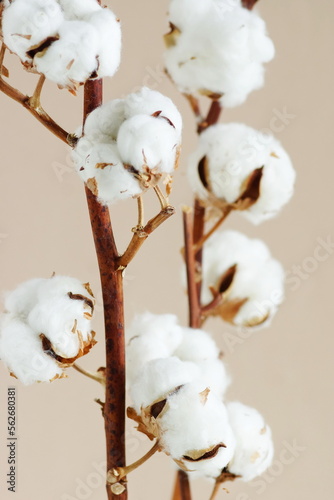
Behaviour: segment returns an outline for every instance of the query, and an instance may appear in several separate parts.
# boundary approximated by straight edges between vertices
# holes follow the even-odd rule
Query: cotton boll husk
[[[216,287],[220,277],[232,266],[237,265],[233,280],[226,293],[225,300],[242,299],[247,298],[248,300],[239,310],[233,321],[235,325],[252,324],[261,318],[270,317],[275,313],[284,296],[284,272],[280,263],[271,257],[268,247],[261,240],[248,238],[244,235],[236,231],[217,231],[210,239],[205,246],[203,256],[203,277],[202,298],[204,305],[211,300],[210,286]]]
[[[141,409],[153,404],[156,400],[163,397],[176,388],[193,380],[199,376],[199,368],[193,363],[183,362],[174,356],[166,358],[151,360],[144,365],[130,389],[131,396],[135,410],[139,414]]]
[[[130,385],[134,382],[139,372],[146,363],[154,359],[163,358],[171,356],[182,340],[183,334],[183,329],[178,324],[178,319],[175,315],[169,314],[164,314],[158,315],[147,312],[136,316],[127,331],[127,337],[129,340],[127,350],[127,378]]]
[[[43,352],[41,340],[25,323],[8,315],[4,315],[0,324],[0,358],[6,364],[8,368],[23,384],[28,385],[37,382],[45,382],[61,376],[63,372],[54,359]]]
[[[132,166],[139,171],[143,171],[145,166],[151,169],[157,168],[157,172],[172,173],[176,166],[178,143],[178,138],[174,127],[169,124],[167,120],[159,117],[154,117],[141,114],[127,119],[121,126],[118,133],[117,144],[121,158],[124,163]]]
[[[75,90],[77,85],[85,82],[97,68],[98,63],[97,59],[99,43],[99,35],[97,30],[87,22],[83,21],[66,21],[61,26],[59,30],[60,39],[52,43],[50,47],[40,56],[36,55],[34,59],[34,64],[37,71],[45,75],[46,77],[60,86]]]
[[[170,98],[167,97],[157,91],[152,90],[146,87],[142,87],[138,92],[130,94],[126,97],[124,104],[125,106],[125,113],[126,119],[136,115],[141,114],[153,115],[154,113],[161,112],[160,116],[168,118],[174,126],[179,142],[181,138],[182,124],[182,118],[178,110]]]
[[[236,448],[232,459],[228,466],[229,472],[240,476],[245,481],[249,481],[261,474],[271,465],[274,451],[270,428],[265,422],[263,418],[258,411],[239,402],[229,402],[227,406],[230,424],[236,437]]]
[[[5,310],[25,320],[27,316],[36,303],[38,292],[39,286],[47,280],[41,278],[37,278],[25,282],[21,284],[14,290],[6,294],[5,301]]]
[[[119,67],[121,55],[121,28],[120,23],[113,12],[107,8],[103,8],[86,18],[87,20],[97,31],[99,35],[98,56],[98,62],[97,75],[99,79],[107,76],[113,76]]]
[[[214,341],[209,334],[202,330],[198,329],[184,327],[182,330],[183,337],[181,342],[173,354],[184,361],[189,361],[196,362],[208,359],[213,359],[217,358],[219,354],[219,350]]]
[[[219,476],[223,468],[230,462],[235,450],[235,439],[228,421],[227,410],[219,398],[211,391],[207,393],[203,384],[189,383],[167,398],[167,408],[159,418],[159,424],[161,431],[161,442],[165,450],[176,460],[182,460],[185,455],[190,455],[194,450],[204,452],[220,444],[224,444],[227,447],[221,447],[215,457],[197,462],[184,460],[184,463],[189,470],[213,477]]]
[[[79,153],[80,164],[74,156],[77,170],[80,176],[85,182],[94,179],[94,190],[99,199],[102,204],[112,204],[118,201],[139,195],[142,191],[138,181],[124,166],[119,156],[117,146],[113,144],[98,143],[90,149],[83,162]],[[90,140],[81,147],[81,151],[89,147]]]
[[[92,14],[97,11],[101,10],[101,8],[97,1],[98,0],[58,0],[59,3],[64,11],[65,18],[69,20],[79,20],[88,15]]]
[[[31,57],[27,53],[29,50],[38,46],[48,38],[57,35],[58,31],[64,20],[64,17],[61,8],[55,0],[14,0],[4,11],[2,17],[2,30],[5,44],[10,50],[18,55],[23,62],[27,62],[31,61]]]
[[[203,384],[210,389],[210,391],[222,399],[224,396],[227,389],[231,382],[231,379],[229,375],[223,362],[219,359],[206,359],[208,360],[198,361],[196,364],[200,371],[200,376],[199,380]]]
[[[125,119],[124,103],[124,99],[116,99],[106,103],[99,107],[89,114],[85,122],[84,129],[84,136],[94,142],[104,142],[108,143],[111,141],[116,141],[119,128]]]
[[[258,168],[262,168],[262,177],[260,183],[260,192],[257,201],[241,213],[254,223],[258,223],[275,216],[278,212],[289,200],[293,193],[295,178],[295,172],[289,157],[279,142],[272,136],[262,133],[243,124],[232,123],[230,124],[221,124],[210,127],[201,134],[199,144],[197,149],[190,159],[189,166],[189,179],[193,189],[203,201],[209,196],[199,176],[198,163],[205,156],[207,160],[206,167],[206,173],[208,188],[218,199],[228,203],[235,203],[245,190],[247,178]]]

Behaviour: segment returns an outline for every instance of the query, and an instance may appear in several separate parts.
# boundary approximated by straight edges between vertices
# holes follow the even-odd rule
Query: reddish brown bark
[[[173,500],[191,500],[191,494],[189,482],[187,473],[181,470],[179,470],[176,477],[174,491],[173,496]]]
[[[259,0],[242,0],[242,3],[243,7],[248,8],[250,10],[252,9],[255,4]]]
[[[117,263],[119,256],[115,242],[108,207],[101,205],[94,194],[86,187],[86,195],[97,256],[100,273],[104,308],[106,351],[106,397],[104,411],[107,459],[107,469],[125,466],[125,353],[124,330],[123,290],[122,275]],[[97,80],[85,83],[84,102],[84,117],[102,103],[102,82]],[[108,500],[127,500],[127,491],[116,497],[107,486]]]

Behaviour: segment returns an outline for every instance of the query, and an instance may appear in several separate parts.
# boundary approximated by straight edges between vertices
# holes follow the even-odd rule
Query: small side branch
[[[134,234],[126,250],[122,256],[120,256],[117,262],[118,266],[118,269],[123,269],[127,267],[139,250],[149,235],[154,231],[164,222],[175,213],[174,207],[168,205],[160,211],[154,218],[150,219],[146,225],[142,228],[134,228]]]
[[[233,207],[229,205],[228,204],[222,215],[216,222],[209,231],[198,240],[194,247],[195,252],[197,252],[202,248],[204,244],[210,237],[222,224],[230,213],[232,211]]]
[[[201,122],[199,123],[197,131],[199,135],[200,134],[209,127],[217,123],[219,118],[222,111],[222,107],[219,101],[219,100],[214,99],[216,100],[213,100],[210,108],[206,118]]]
[[[89,378],[98,382],[105,386],[105,376],[103,372],[101,371],[102,372],[96,371],[98,372],[93,372],[87,371],[75,363],[72,365],[75,370]]]

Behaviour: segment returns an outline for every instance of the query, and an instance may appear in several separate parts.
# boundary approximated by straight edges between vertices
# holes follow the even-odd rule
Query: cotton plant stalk
[[[188,327],[182,326],[174,314],[156,315],[148,312],[135,318],[125,334],[124,321],[123,272],[136,256],[148,236],[176,212],[169,202],[173,174],[179,163],[181,143],[182,117],[170,98],[145,87],[121,99],[102,103],[102,78],[114,76],[120,61],[121,25],[115,14],[95,0],[3,0],[0,5],[2,46],[0,54],[0,90],[25,108],[56,136],[71,147],[75,169],[84,184],[101,279],[105,328],[106,366],[92,372],[82,369],[76,361],[89,352],[101,335],[91,330],[95,300],[90,285],[75,278],[60,276],[30,280],[7,294],[4,312],[0,320],[0,356],[14,376],[27,385],[34,382],[50,382],[67,376],[71,367],[101,385],[105,391],[105,401],[100,401],[105,425],[107,462],[106,485],[108,500],[127,500],[127,476],[158,452],[165,453],[179,467],[172,500],[191,500],[189,477],[207,477],[213,484],[210,500],[216,499],[222,483],[239,479],[248,482],[269,468],[273,455],[271,429],[258,411],[239,402],[226,400],[226,392],[231,381],[217,345],[203,328],[208,317],[213,316],[231,324],[257,328],[268,326],[284,295],[282,266],[271,255],[265,244],[234,231],[222,231],[220,227],[232,211],[239,211],[256,224],[275,216],[292,195],[295,176],[289,156],[277,141],[241,124],[218,124],[222,109],[239,105],[265,82],[263,64],[272,60],[274,49],[263,20],[252,9],[256,1],[207,0],[196,5],[188,0],[171,0],[169,13],[170,31],[164,38],[166,43],[165,63],[168,74],[189,102],[197,125],[199,144],[189,161],[189,180],[194,193],[194,206],[183,208],[185,269],[189,316]],[[68,133],[46,113],[40,100],[46,78],[75,96],[79,86],[84,86],[83,122],[74,133]],[[115,242],[109,208],[114,203],[137,202],[138,219],[125,251],[119,251]],[[153,443],[151,449],[134,463],[125,465],[125,412],[126,366],[131,405],[126,414]],[[33,96],[26,96],[10,85],[4,59],[8,50],[18,56],[24,69],[39,76]],[[157,214],[147,222],[144,215],[144,198],[149,191],[157,196]],[[207,114],[203,116],[197,95],[204,95],[212,101]],[[254,149],[255,142],[259,154],[249,156],[245,144]],[[265,307],[273,292],[279,292],[279,299]],[[211,47],[210,57],[206,59],[207,48]]]

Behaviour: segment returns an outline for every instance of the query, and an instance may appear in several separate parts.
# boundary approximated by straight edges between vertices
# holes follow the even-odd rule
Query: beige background
[[[302,0],[260,1],[260,9],[277,48],[277,58],[268,65],[265,88],[252,94],[244,106],[224,112],[223,121],[239,120],[258,128],[272,128],[291,155],[298,173],[295,197],[278,218],[255,227],[236,214],[231,217],[226,225],[264,239],[289,273],[285,302],[270,328],[243,337],[216,320],[207,325],[226,354],[226,362],[233,377],[233,384],[228,396],[257,407],[264,414],[273,429],[276,451],[274,466],[260,483],[246,484],[241,482],[228,485],[231,500],[331,499],[333,492],[333,399],[333,338],[332,323],[334,268],[333,247],[318,253],[320,240],[334,239],[333,172],[333,26],[334,6],[331,0],[308,1]],[[1,95],[0,246],[1,290],[11,290],[21,281],[37,276],[49,276],[54,271],[89,280],[99,297],[98,274],[82,184],[72,169],[67,148],[46,131],[25,110]],[[73,372],[68,380],[25,388],[18,383],[18,489],[15,500],[101,500],[105,498],[101,469],[104,459],[103,421],[93,397],[102,397],[101,389]],[[185,102],[162,73],[162,34],[167,31],[167,1],[125,2],[114,0],[112,7],[122,20],[124,44],[122,65],[116,77],[105,84],[105,98],[120,97],[145,83],[172,97],[184,116],[184,142],[181,168],[176,177],[172,201],[179,212],[145,246],[136,262],[128,269],[125,285],[127,323],[138,312],[148,309],[156,313],[175,312],[186,324],[187,318],[186,298],[180,286],[181,205],[191,200],[183,166],[196,141],[192,116]],[[161,454],[129,478],[130,499],[168,499],[172,488],[174,466]],[[67,129],[73,130],[81,119],[81,91],[76,98],[47,84],[45,106]],[[0,496],[6,500],[14,496],[5,490],[6,459],[5,436],[6,387],[14,382],[1,365],[0,412]],[[135,223],[135,202],[113,206],[112,213],[119,247],[123,248],[131,235],[130,229]],[[82,363],[88,370],[100,366],[104,361],[101,309],[99,305],[95,325],[100,343]],[[129,429],[127,439],[129,460],[139,457],[147,447],[146,439]],[[21,70],[15,59],[11,57],[12,78],[23,90],[32,91],[34,78]],[[210,486],[204,479],[193,482],[194,499],[208,499]],[[157,209],[156,200],[148,193],[146,200],[149,216]],[[274,119],[285,108],[290,116],[285,122]],[[299,266],[303,277],[297,277],[295,266]],[[288,448],[297,445],[293,456]]]

